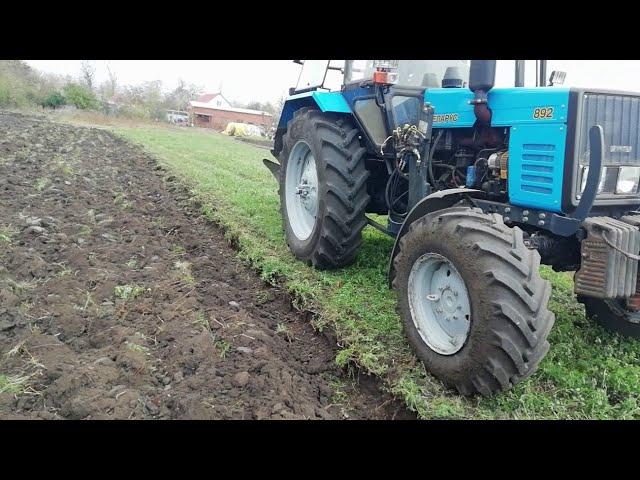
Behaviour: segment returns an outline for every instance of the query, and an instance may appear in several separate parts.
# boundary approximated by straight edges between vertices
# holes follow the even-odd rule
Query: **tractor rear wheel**
[[[616,333],[638,339],[640,339],[640,311],[633,311],[626,308],[625,300],[611,299],[601,299],[590,297],[578,296],[578,301],[584,304],[587,316],[595,321],[605,328]]]
[[[500,216],[484,214],[481,210],[465,207],[453,207],[429,214],[415,221],[400,240],[399,251],[394,261],[395,276],[392,284],[398,295],[398,311],[402,319],[406,337],[419,358],[432,374],[464,395],[482,394],[487,396],[509,388],[533,373],[549,348],[547,337],[556,317],[547,307],[552,286],[539,275],[540,256],[537,251],[526,248],[521,229],[507,227]]]
[[[365,167],[365,150],[360,143],[360,132],[349,119],[339,115],[320,112],[312,109],[305,108],[297,111],[292,120],[288,123],[287,130],[283,137],[283,148],[279,156],[280,164],[280,202],[286,241],[295,256],[320,269],[328,269],[346,266],[354,261],[361,242],[361,231],[366,225],[365,209],[369,202],[366,183],[369,173]]]

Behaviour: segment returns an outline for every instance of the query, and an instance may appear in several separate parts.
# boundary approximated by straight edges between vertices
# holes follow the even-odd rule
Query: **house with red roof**
[[[207,93],[200,95],[195,101],[190,101],[189,112],[191,122],[194,126],[217,129],[221,131],[225,129],[228,123],[234,122],[251,124],[260,126],[267,129],[271,126],[273,118],[271,114],[264,111],[247,109],[232,107],[229,101],[220,93]]]

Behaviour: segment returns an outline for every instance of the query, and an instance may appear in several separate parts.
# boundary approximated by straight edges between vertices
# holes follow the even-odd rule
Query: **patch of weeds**
[[[136,269],[138,265],[138,264],[137,260],[133,258],[126,262],[126,266],[132,269]]]
[[[343,381],[334,377],[329,381],[329,385],[333,392],[330,401],[331,404],[340,408],[342,415],[347,418],[349,417],[347,411],[350,407],[349,402],[349,395],[346,390],[347,386]]]
[[[9,226],[0,227],[0,244],[10,244],[12,240],[12,237],[17,233],[16,229],[9,225]]]
[[[166,221],[164,217],[158,217],[153,221],[153,225],[158,228],[160,229],[164,229],[166,226]]]
[[[85,296],[83,305],[74,305],[74,309],[80,311],[86,311],[89,306],[94,305],[95,305],[95,303],[92,296],[90,292],[85,292]]]
[[[269,292],[265,291],[261,292],[258,292],[256,295],[256,300],[261,303],[263,303],[267,302],[270,298]]]
[[[195,323],[199,324],[200,325],[205,329],[210,332],[210,326],[207,318],[204,312],[203,311],[199,311],[196,315]]]
[[[34,305],[32,302],[24,301],[22,302],[21,302],[19,307],[22,312],[27,313],[32,309]]]
[[[149,348],[145,346],[137,344],[137,343],[126,341],[125,344],[128,349],[135,352],[141,353],[145,355],[150,355]]]
[[[95,210],[93,209],[89,209],[87,212],[87,216],[88,216],[91,223],[96,223],[95,214]]]
[[[136,298],[144,293],[149,290],[137,285],[131,285],[128,284],[124,285],[120,285],[116,286],[114,290],[116,297],[122,299],[126,301]]]
[[[61,268],[60,272],[56,273],[57,277],[62,278],[70,275],[74,272],[66,265],[62,264],[59,265],[63,268]]]
[[[26,387],[26,382],[29,380],[30,376],[26,376],[14,375],[10,376],[2,374],[0,374],[0,393],[8,393],[19,394],[25,391]]]
[[[194,285],[196,282],[192,274],[191,269],[191,263],[187,261],[174,261],[174,267],[178,272],[178,279],[182,282],[188,285]]]
[[[121,210],[124,210],[129,211],[133,210],[133,203],[129,201],[126,200],[122,202],[122,203],[120,206]]]
[[[186,253],[186,249],[183,247],[179,245],[172,245],[170,248],[171,252],[177,255],[183,255]]]
[[[58,168],[62,174],[69,176],[74,174],[75,172],[72,166],[66,162],[62,161],[58,162]]]
[[[8,283],[11,290],[13,294],[19,296],[29,290],[35,288],[36,284],[36,280],[26,281],[19,281],[17,282],[13,280],[9,279],[7,283]]]
[[[284,323],[278,323],[275,330],[278,335],[283,335],[290,344],[293,338],[293,337],[290,330],[289,329]]]
[[[38,179],[35,184],[35,189],[39,192],[41,192],[50,182],[51,181],[47,178],[43,177],[43,178]]]
[[[125,199],[125,196],[123,192],[119,192],[114,195],[113,203],[114,205],[118,205],[123,203]]]
[[[230,343],[224,340],[219,340],[214,343],[215,348],[220,351],[219,352],[220,358],[225,359],[231,346],[231,344]]]
[[[92,233],[92,229],[91,227],[87,225],[83,225],[80,230],[78,234],[79,235],[88,235]]]
[[[16,355],[22,351],[24,343],[26,342],[26,340],[22,340],[16,344],[16,345],[4,354],[8,357],[12,357]]]

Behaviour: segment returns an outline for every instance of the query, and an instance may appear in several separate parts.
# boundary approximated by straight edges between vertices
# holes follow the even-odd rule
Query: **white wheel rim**
[[[465,282],[453,264],[444,256],[434,253],[426,253],[416,260],[409,275],[408,290],[409,304],[413,322],[423,341],[434,351],[443,355],[452,355],[459,351],[464,345],[467,339],[470,327],[471,317],[470,301]]]
[[[295,144],[289,156],[287,163],[285,182],[285,196],[287,215],[291,229],[296,237],[300,240],[306,240],[311,236],[316,220],[318,208],[318,179],[315,159],[310,147],[307,143],[301,140]]]

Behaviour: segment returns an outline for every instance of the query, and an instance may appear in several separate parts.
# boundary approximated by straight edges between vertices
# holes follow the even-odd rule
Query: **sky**
[[[116,74],[120,85],[133,85],[152,80],[161,80],[166,89],[173,89],[180,79],[203,87],[205,92],[222,92],[227,99],[245,103],[255,101],[275,103],[280,96],[287,94],[288,88],[296,84],[301,67],[290,60],[94,60],[97,84],[108,78],[107,66]],[[549,60],[548,73],[555,69],[567,72],[565,86],[574,86],[623,90],[640,91],[640,61],[634,60]],[[28,64],[41,71],[78,77],[82,60],[27,60]],[[498,60],[496,86],[513,86],[514,76],[514,60]],[[535,62],[529,59],[526,64],[526,86],[535,86]],[[335,72],[333,78],[333,86],[339,85]]]

